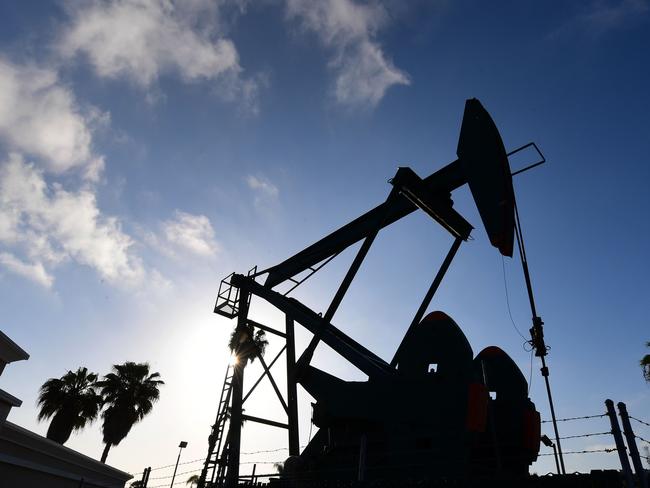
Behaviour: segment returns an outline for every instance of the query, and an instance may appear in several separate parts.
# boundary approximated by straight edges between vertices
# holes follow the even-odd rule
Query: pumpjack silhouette
[[[397,358],[396,376],[360,382],[346,382],[311,366],[300,384],[317,400],[313,409],[313,422],[320,429],[297,460],[288,461],[295,465],[293,476],[307,475],[316,479],[356,479],[358,472],[356,464],[360,452],[365,449],[365,479],[402,479],[406,474],[413,479],[425,479],[433,475],[451,477],[463,473],[479,476],[495,474],[522,475],[537,457],[540,439],[540,417],[527,393],[527,383],[519,369],[509,356],[498,347],[487,347],[475,357],[471,347],[458,325],[445,313],[437,311],[429,314],[407,334]]]
[[[239,472],[242,419],[287,429],[289,456],[283,466],[283,478],[292,482],[319,480],[425,479],[462,476],[524,476],[537,457],[540,443],[540,416],[528,395],[528,383],[512,359],[500,347],[488,347],[475,355],[460,327],[442,311],[425,314],[461,244],[469,239],[473,226],[453,208],[452,191],[468,184],[491,244],[504,256],[513,256],[515,237],[524,272],[533,318],[530,344],[542,362],[542,371],[551,400],[542,321],[536,313],[511,176],[546,161],[534,142],[507,153],[493,120],[478,100],[469,98],[466,102],[457,150],[458,159],[423,179],[408,167],[401,167],[390,181],[392,188],[386,201],[279,264],[261,271],[254,268],[246,275],[233,273],[221,282],[214,312],[237,321],[236,327],[252,335],[258,328],[287,342],[269,365],[259,356],[264,372],[244,396],[244,365],[233,365],[232,375],[228,369],[200,485],[234,487],[243,478]],[[331,324],[333,317],[377,235],[384,228],[417,210],[422,210],[452,236],[454,240],[410,324],[392,360],[387,362]],[[363,242],[325,312],[320,314],[289,295],[292,291],[351,245]],[[287,415],[286,422],[243,414],[242,406],[264,376],[269,379]],[[367,381],[346,382],[310,364],[315,350],[321,340],[368,377]],[[313,422],[319,429],[301,453],[299,443],[296,388],[299,383],[314,399]],[[252,295],[266,301],[285,315],[285,330],[279,330],[249,318]],[[508,156],[530,147],[536,150],[542,160],[512,174]],[[284,352],[286,356],[286,395],[282,395],[270,369]],[[295,322],[314,335],[297,361],[294,339]]]

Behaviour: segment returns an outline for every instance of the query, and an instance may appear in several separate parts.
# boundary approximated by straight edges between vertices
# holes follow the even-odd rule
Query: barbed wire
[[[561,440],[592,437],[592,436],[611,435],[611,431],[601,432],[560,437]],[[289,447],[281,447],[281,448],[241,452],[241,455],[249,455],[287,451]],[[587,419],[600,418],[607,416],[607,414],[572,417],[557,419],[558,422],[562,422]],[[271,465],[283,462],[283,460],[268,461],[256,460],[253,460],[240,463],[242,465],[251,465],[255,464],[266,465]],[[585,453],[612,452],[616,449],[601,449],[599,450],[567,451],[563,454],[581,454]],[[193,460],[178,463],[179,466],[205,461],[205,458],[198,458]],[[172,464],[151,468],[151,471],[159,470],[173,467],[177,464]],[[177,474],[177,476],[200,471],[200,468],[195,470],[187,471]],[[168,479],[174,475],[160,477],[152,477],[151,480]],[[645,425],[650,425],[642,420],[630,416],[630,418]],[[650,444],[649,441],[640,436],[635,435],[635,437],[644,442]],[[128,473],[135,477],[141,475],[143,472],[137,473]],[[544,420],[540,423],[550,423],[552,420]],[[539,454],[539,456],[547,456],[553,454]],[[301,448],[307,447],[304,444]]]
[[[588,419],[595,418],[599,418],[607,416],[607,413],[604,414],[596,415],[583,416],[575,417],[564,418],[560,419],[556,419],[557,422],[562,422],[575,420]],[[541,423],[550,423],[553,421],[551,420],[542,420]]]
[[[610,453],[616,451],[616,448],[606,448],[604,449],[585,450],[579,451],[564,451],[561,453],[566,454],[574,454],[597,453]],[[537,455],[539,456],[550,456],[555,455],[552,453],[546,453],[542,454]]]
[[[199,461],[204,461],[205,458],[199,458],[194,460],[178,463],[179,466],[184,465],[195,463]],[[159,470],[167,468],[176,466],[176,463],[175,463],[167,465],[153,468],[151,468],[151,471]],[[140,475],[144,472],[143,471],[136,473],[127,473],[133,476]]]
[[[573,451],[564,451],[563,454],[581,454],[604,453],[611,453],[616,451],[616,448],[606,448],[602,449],[592,449]],[[249,465],[253,464],[264,465],[275,464],[283,461],[265,461],[258,460],[240,463],[242,465]],[[599,433],[587,434],[579,436],[569,436],[560,439],[565,439],[579,437],[585,437],[597,435],[612,434],[609,432],[605,432],[603,433]],[[189,474],[198,473],[201,469],[196,469],[177,473],[176,476],[181,476]],[[156,477],[148,478],[151,480],[158,480],[169,479],[173,477],[173,474],[162,477]],[[154,485],[148,488],[160,488],[170,486],[166,484]],[[174,483],[173,486],[185,484],[186,480],[180,480]],[[545,453],[537,455],[540,457],[545,456],[550,456],[555,455],[552,453]],[[645,456],[641,455],[640,457],[650,461],[650,456]],[[648,442],[648,441],[638,436],[635,436],[644,442]],[[272,452],[277,451],[282,449],[278,449],[276,450],[267,450]],[[341,469],[349,469],[347,468],[338,468]],[[188,464],[191,462],[187,462],[184,464]],[[162,467],[156,469],[162,469]]]
[[[147,488],[158,488],[167,487],[171,485],[165,484],[156,485],[152,486],[148,486]],[[184,480],[179,480],[178,482],[174,482],[173,486],[182,485],[186,485],[187,482]]]
[[[578,435],[574,435],[570,436],[560,437],[561,440],[567,439],[571,439],[587,437],[605,435],[611,435],[611,430],[606,432],[593,433]]]
[[[192,470],[179,473],[176,473],[176,476],[180,476],[186,474],[196,473],[201,471],[201,469],[196,469]],[[152,480],[155,480],[168,479],[173,477],[175,475],[171,474],[167,476],[157,477],[151,477],[148,479]]]
[[[644,421],[639,419],[632,416],[629,416],[629,418],[638,422],[646,426],[650,427],[650,423]]]
[[[286,451],[290,449],[287,447],[283,447],[281,448],[265,450],[263,450],[244,452],[239,453],[242,455],[247,455],[265,453],[282,451],[282,449]],[[304,448],[308,446],[307,445],[301,445],[300,448]]]
[[[642,437],[635,434],[635,437],[640,440],[650,445],[650,441],[647,440]]]
[[[282,447],[280,448],[264,450],[241,452],[240,455],[249,455],[267,453],[277,452],[282,451],[288,451],[289,447]],[[185,465],[195,463],[199,461],[205,461],[205,458],[199,458],[197,459],[177,464],[180,465]],[[167,465],[154,468],[151,468],[152,471],[159,470],[167,468],[174,467],[176,463]],[[142,475],[143,471],[136,473],[128,473],[132,476]],[[303,445],[299,447],[304,449],[308,445]],[[240,463],[243,464],[252,464],[250,463]],[[149,478],[152,479],[160,479],[158,478]],[[280,462],[279,460],[275,462]]]

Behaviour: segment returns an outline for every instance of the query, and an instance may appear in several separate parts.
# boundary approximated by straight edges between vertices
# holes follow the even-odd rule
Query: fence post
[[[626,480],[626,484],[628,488],[634,488],[635,485],[633,479],[630,465],[625,446],[614,407],[614,403],[611,399],[607,399],[605,403],[612,430],[611,432],[614,438],[622,469],[624,475]]]
[[[149,478],[151,470],[151,467],[149,467],[145,469],[143,473],[142,484],[143,488],[147,488]]]
[[[634,468],[641,488],[648,488],[645,470],[642,464],[636,442],[634,433],[631,426],[625,403],[621,402],[617,404],[625,437],[626,437],[628,447]]]

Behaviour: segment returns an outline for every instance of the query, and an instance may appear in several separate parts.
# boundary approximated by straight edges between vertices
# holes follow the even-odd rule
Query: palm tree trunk
[[[105,464],[111,445],[110,443],[106,443],[106,444],[101,457],[101,462]]]

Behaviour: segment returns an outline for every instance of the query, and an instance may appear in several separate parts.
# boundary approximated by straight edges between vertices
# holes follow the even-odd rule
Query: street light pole
[[[181,441],[178,447],[179,447],[179,452],[176,463],[170,486],[170,488],[172,488],[173,487],[176,474],[181,455],[182,449],[186,447],[189,444],[185,441]]]
[[[541,438],[542,443],[548,447],[552,447],[554,455],[555,461],[556,466],[558,474],[562,474],[561,473],[560,465],[558,459],[557,449],[555,445],[550,439],[547,435],[542,435]]]

